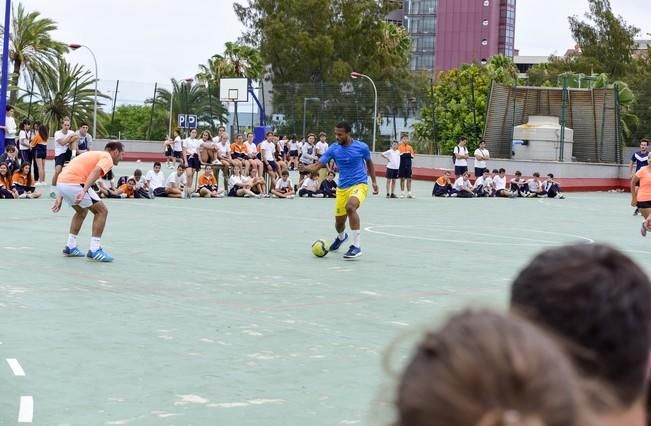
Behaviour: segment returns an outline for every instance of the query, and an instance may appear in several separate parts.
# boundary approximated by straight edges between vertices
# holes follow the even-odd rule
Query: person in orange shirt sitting
[[[11,176],[9,173],[8,167],[6,163],[0,163],[0,199],[13,199],[18,198],[18,195],[13,188]]]
[[[445,171],[443,176],[440,176],[436,181],[432,192],[432,196],[439,197],[447,196],[448,198],[453,193],[452,184],[450,177],[450,171]]]
[[[214,174],[212,165],[206,165],[205,170],[203,174],[199,176],[198,181],[198,189],[197,191],[201,197],[210,198],[220,198],[224,196],[223,191],[218,189],[217,180]]]
[[[34,189],[34,180],[31,174],[31,164],[26,162],[21,165],[20,169],[14,172],[12,179],[12,185],[14,189],[19,196],[18,198],[39,198],[42,194]]]
[[[87,258],[100,262],[111,262],[115,259],[102,249],[100,243],[107,219],[108,211],[105,205],[91,187],[101,177],[107,174],[123,158],[124,148],[122,142],[108,142],[103,151],[90,151],[74,158],[58,177],[57,184],[58,195],[51,210],[56,213],[60,211],[64,199],[75,211],[70,226],[70,231],[67,244],[63,251],[64,255],[68,257],[84,257],[83,253],[77,246],[77,237],[89,210],[93,213],[92,235],[89,250],[86,255]]]
[[[134,198],[135,194],[135,190],[136,182],[135,178],[132,177],[127,179],[127,182],[119,186],[116,193],[120,198]]]

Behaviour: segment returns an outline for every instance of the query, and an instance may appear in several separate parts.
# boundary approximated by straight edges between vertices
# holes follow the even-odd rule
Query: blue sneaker
[[[338,235],[336,238],[330,246],[329,251],[335,251],[339,249],[342,243],[346,241],[348,239],[348,235],[346,232],[343,239],[340,239]]]
[[[72,249],[66,246],[63,250],[62,252],[64,256],[69,257],[84,257],[84,255],[82,251],[77,247],[73,248]]]
[[[114,260],[113,257],[104,252],[102,248],[99,248],[97,251],[91,253],[90,249],[86,255],[86,257],[92,260],[99,262],[111,262]]]
[[[353,259],[362,256],[362,253],[361,248],[351,245],[348,250],[343,256],[344,259]]]

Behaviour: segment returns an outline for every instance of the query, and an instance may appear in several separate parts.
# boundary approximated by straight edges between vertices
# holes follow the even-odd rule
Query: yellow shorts
[[[335,216],[346,216],[346,205],[350,197],[354,197],[358,199],[360,206],[362,205],[367,196],[368,192],[368,184],[358,184],[345,189],[337,188],[336,191],[336,201]]]

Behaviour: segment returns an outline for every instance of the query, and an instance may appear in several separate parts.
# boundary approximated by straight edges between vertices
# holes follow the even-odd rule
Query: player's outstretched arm
[[[326,167],[326,165],[321,163],[322,162],[318,162],[310,165],[305,165],[301,163],[299,163],[298,167],[299,171],[304,172],[312,173],[313,172],[317,172],[322,168]]]
[[[370,160],[365,160],[369,176],[371,177],[372,184],[373,190],[373,194],[376,195],[379,193],[379,188],[377,183],[375,170],[374,167],[374,163],[369,159]]]

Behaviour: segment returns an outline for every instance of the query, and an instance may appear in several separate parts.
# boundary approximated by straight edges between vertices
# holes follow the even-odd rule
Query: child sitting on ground
[[[326,198],[336,198],[336,193],[337,183],[334,181],[335,173],[331,171],[328,174],[326,179],[321,183],[319,192]]]
[[[282,173],[282,177],[276,181],[275,187],[272,187],[271,193],[274,198],[284,198],[291,199],[295,196],[292,182],[289,177],[289,173],[286,169]]]
[[[311,172],[309,176],[304,179],[299,191],[299,197],[323,197],[323,195],[318,192],[318,172]]]
[[[445,171],[443,176],[440,176],[435,182],[434,187],[432,192],[432,196],[437,197],[441,197],[445,196],[449,197],[453,192],[452,184],[450,177],[450,171]]]
[[[558,197],[560,199],[566,198],[561,194],[560,186],[557,182],[553,180],[554,176],[552,173],[548,173],[545,181],[543,185],[543,192],[550,198],[554,198]]]

